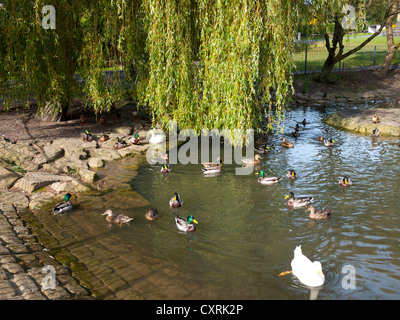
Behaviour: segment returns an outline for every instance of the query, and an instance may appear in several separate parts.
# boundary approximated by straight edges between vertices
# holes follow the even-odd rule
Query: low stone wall
[[[355,133],[371,135],[373,129],[378,128],[382,136],[393,136],[400,137],[400,108],[372,108],[365,110],[350,110],[340,111],[325,118],[324,122],[329,125]],[[373,123],[371,119],[374,114],[377,114],[380,120],[377,124]]]

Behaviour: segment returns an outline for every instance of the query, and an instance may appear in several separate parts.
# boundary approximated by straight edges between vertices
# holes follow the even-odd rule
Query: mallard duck
[[[286,177],[290,179],[294,179],[298,178],[298,174],[293,170],[291,169],[287,171],[286,176]]]
[[[170,206],[174,208],[179,207],[181,207],[183,205],[183,201],[181,197],[180,197],[178,193],[175,193],[173,197],[171,198],[169,202]]]
[[[351,180],[348,176],[345,176],[339,180],[339,184],[344,187],[347,187],[352,185],[352,181]]]
[[[137,132],[134,136],[129,138],[128,141],[130,143],[133,145],[139,145],[140,143],[139,133],[138,135]]]
[[[169,173],[171,170],[170,166],[167,164],[163,164],[162,169],[161,167],[161,172],[164,173]]]
[[[374,114],[372,117],[372,122],[375,124],[379,123],[380,120],[378,116],[376,115],[378,114]]]
[[[291,133],[291,136],[296,137],[300,136],[299,135],[299,132],[296,128],[295,131]]]
[[[326,209],[322,209],[315,211],[315,210],[314,206],[310,205],[311,206],[307,206],[307,208],[306,212],[310,211],[309,218],[319,220],[328,219],[333,212],[332,210]]]
[[[269,185],[277,183],[281,180],[282,180],[282,178],[276,177],[267,177],[264,175],[264,171],[261,171],[259,172],[260,176],[258,179],[258,183],[263,184]]]
[[[325,280],[325,277],[322,271],[322,264],[318,261],[310,262],[312,261],[302,254],[301,246],[297,246],[294,251],[294,257],[291,262],[292,272],[304,285],[312,287],[317,287],[323,285]]]
[[[335,142],[334,141],[331,137],[329,140],[325,139],[324,140],[324,145],[328,147],[333,146]]]
[[[314,200],[314,198],[312,197],[295,197],[293,192],[289,192],[289,195],[286,196],[285,199],[290,199],[287,201],[287,205],[291,207],[298,207],[307,206],[310,202]]]
[[[317,138],[317,140],[322,142],[326,139],[322,136],[321,136]]]
[[[306,126],[306,122],[307,124],[305,117],[302,122],[303,126]]]
[[[166,139],[166,137],[162,130],[153,129],[149,131],[148,134],[150,137],[149,139],[148,137],[148,142],[152,144],[155,144],[164,142]]]
[[[63,213],[72,210],[73,206],[71,200],[70,200],[72,196],[70,193],[67,193],[64,197],[65,202],[57,204],[53,209],[52,212],[55,214]],[[77,203],[77,197],[78,196],[74,195],[76,201]]]
[[[94,140],[94,138],[92,134],[86,129],[84,132],[83,139],[84,142],[90,142]]]
[[[114,149],[121,149],[127,146],[127,143],[123,140],[118,137],[117,136],[116,141],[113,146]]]
[[[139,113],[137,109],[135,107],[132,112],[133,120],[134,122],[135,120],[135,122],[139,120]]]
[[[296,124],[295,127],[295,131],[299,131],[303,129],[299,124]]]
[[[217,159],[217,162],[203,163],[201,164],[206,168],[215,167],[222,166],[223,162],[219,156]]]
[[[192,223],[198,224],[198,223],[192,215],[188,215],[187,219],[177,216],[175,218],[176,225],[178,229],[184,232],[191,232],[196,230],[196,228],[194,224]]]
[[[376,128],[372,130],[371,136],[375,138],[380,136],[381,134],[378,128],[376,126]]]
[[[116,223],[122,226],[122,224],[130,222],[130,221],[134,219],[126,215],[120,214],[115,214],[111,209],[107,209],[102,215],[107,215],[106,220],[111,223]]]
[[[286,141],[285,137],[282,138],[281,146],[287,148],[293,148],[294,146],[294,144],[292,142]]]
[[[243,165],[250,166],[257,164],[260,164],[260,159],[262,159],[262,157],[258,154],[256,154],[254,158],[255,159],[248,159],[250,158],[242,159],[242,161]]]
[[[103,134],[100,136],[99,141],[102,142],[108,141],[110,138],[108,135],[104,134],[104,131]]]
[[[87,125],[87,116],[86,118],[85,114],[81,114],[80,117],[81,125]]]
[[[262,146],[257,148],[255,148],[255,152],[259,153],[260,154],[267,154],[269,151],[269,147],[266,145]]]
[[[148,210],[145,215],[145,218],[150,221],[154,221],[154,220],[158,219],[159,215],[158,210],[154,208],[152,208]]]

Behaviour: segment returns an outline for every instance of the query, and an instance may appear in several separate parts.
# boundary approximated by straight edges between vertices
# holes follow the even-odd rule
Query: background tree
[[[276,116],[278,128],[284,112],[284,105],[292,87],[291,71],[293,66],[293,49],[300,5],[303,1],[291,0],[282,2],[277,0],[256,1],[248,0],[113,0],[62,0],[4,1],[4,7],[1,11],[0,32],[0,59],[3,63],[0,68],[0,95],[8,106],[17,99],[28,101],[31,96],[37,101],[39,114],[61,120],[71,107],[73,98],[79,97],[97,114],[110,110],[111,106],[127,93],[140,103],[150,105],[154,124],[166,129],[170,120],[176,121],[180,128],[194,128],[199,134],[201,129],[239,129],[258,128],[263,118],[268,117],[270,130],[272,118]],[[53,5],[56,9],[56,29],[43,29],[41,25],[43,5]],[[118,72],[107,72],[111,70],[124,70],[123,76]]]
[[[391,16],[387,19],[386,23],[387,43],[387,53],[381,69],[380,71],[380,75],[384,77],[388,74],[391,64],[392,59],[397,49],[400,47],[400,43],[396,43],[394,42],[393,33],[393,24],[394,20],[400,9],[400,2],[394,3]]]

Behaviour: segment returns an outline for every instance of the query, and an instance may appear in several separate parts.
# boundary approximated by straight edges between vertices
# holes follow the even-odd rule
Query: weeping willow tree
[[[284,106],[291,89],[291,79],[293,44],[301,0],[278,1],[224,0],[57,0],[15,1],[3,0],[3,7],[0,11],[0,58],[3,63],[0,68],[0,96],[8,105],[17,99],[33,96],[42,110],[49,110],[52,117],[69,109],[73,98],[82,94],[87,106],[99,113],[106,111],[127,92],[139,102],[150,106],[154,125],[167,130],[170,121],[175,121],[180,128],[193,128],[199,133],[203,129],[239,129],[258,128],[263,118],[268,118],[268,126],[272,130],[272,121],[276,117],[278,129],[284,114]],[[41,25],[42,15],[41,8],[45,5],[54,5],[57,13],[57,27],[53,30],[44,30]],[[78,77],[82,79],[81,85],[76,81]],[[130,86],[125,86],[128,79]]]

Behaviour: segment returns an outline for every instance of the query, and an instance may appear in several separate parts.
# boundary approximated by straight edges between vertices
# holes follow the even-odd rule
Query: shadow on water
[[[55,236],[53,229],[62,228],[64,237],[58,236],[59,246],[68,249],[100,279],[99,287],[107,287],[109,291],[103,298],[136,299],[136,292],[148,299],[400,299],[400,240],[398,207],[400,150],[395,139],[383,138],[374,143],[367,137],[337,130],[322,123],[323,117],[336,109],[330,108],[305,107],[286,111],[284,134],[292,141],[290,134],[296,124],[306,118],[308,122],[296,140],[294,148],[283,150],[280,145],[281,135],[271,136],[270,153],[263,156],[261,168],[268,175],[280,176],[285,178],[276,185],[266,186],[258,184],[256,175],[239,176],[235,174],[236,164],[224,164],[222,173],[212,177],[202,175],[201,164],[173,165],[171,174],[160,174],[160,165],[149,165],[134,158],[113,162],[99,172],[109,189],[82,197],[79,206],[67,216],[59,217],[44,214],[43,225]],[[304,287],[293,275],[277,276],[289,269],[296,245],[302,245],[303,253],[311,259],[321,261],[326,279],[325,284],[316,292]],[[296,195],[312,195],[315,208],[328,208],[335,211],[329,220],[319,221],[310,220],[304,209],[289,209],[284,198],[290,190]],[[108,208],[135,218],[129,225],[122,227],[108,225],[102,213]],[[187,234],[180,233],[175,225],[174,215],[185,216],[194,215],[199,223],[195,232]],[[356,288],[346,290],[343,286],[346,274],[343,268],[348,265],[355,267]],[[160,218],[152,223],[146,220],[143,214],[152,206],[160,211]],[[183,207],[174,209],[169,208],[169,200],[177,191],[184,200]],[[352,177],[353,185],[346,189],[339,186],[338,180],[345,175]],[[334,148],[326,148],[317,138],[322,135],[336,141]],[[288,169],[297,170],[299,177],[294,182],[284,177]],[[117,275],[122,285],[115,285]],[[108,266],[105,270],[100,265]]]

